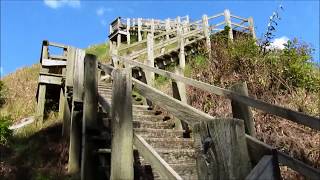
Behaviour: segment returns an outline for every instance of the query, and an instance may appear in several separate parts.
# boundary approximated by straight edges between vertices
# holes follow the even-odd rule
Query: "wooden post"
[[[155,24],[154,19],[151,19],[151,33],[154,37],[155,28]]]
[[[185,52],[184,48],[185,44],[183,34],[183,29],[181,25],[179,25],[177,31],[177,35],[178,33],[180,51],[179,54],[179,66],[175,68],[175,72],[176,74],[184,76],[185,60]],[[184,83],[172,80],[172,87],[173,97],[187,104],[186,88]],[[175,121],[175,125],[177,129],[188,129],[187,124],[186,124],[182,122],[178,119],[176,117]]]
[[[112,130],[113,134],[112,141],[111,166],[111,180],[122,179],[134,179],[133,168],[133,131],[132,108],[132,99],[131,95],[132,89],[131,73],[131,69],[127,69],[115,69],[113,72],[113,78],[112,105]]]
[[[206,48],[209,55],[211,51],[211,44],[209,30],[209,26],[208,19],[207,15],[203,15],[202,19],[203,31],[205,32],[203,32],[206,39]]]
[[[246,105],[236,101],[231,101],[233,117],[235,118],[244,120],[245,128],[245,132],[249,135],[255,137],[255,129],[254,125],[253,116],[250,108]],[[243,83],[238,83],[232,86],[231,89],[231,90],[242,95],[248,96],[248,91],[246,82],[241,82]]]
[[[111,55],[112,57],[113,55],[112,60],[112,62],[114,67],[118,67],[119,65],[118,57],[115,57],[118,55],[118,51],[114,44],[112,46]],[[112,42],[110,43],[112,44]],[[115,56],[113,56],[114,54]]]
[[[46,85],[44,84],[39,84],[38,98],[37,103],[37,107],[38,125],[42,125],[43,121],[45,107],[46,95]],[[41,58],[41,62],[42,60],[43,59],[48,59],[48,41],[43,41],[42,45]],[[47,68],[42,67],[40,71],[49,72],[49,69]]]
[[[141,18],[138,18],[138,41],[141,41],[142,39],[142,35],[141,33],[142,29],[142,25]]]
[[[130,45],[130,18],[127,18],[127,44]]]
[[[170,26],[170,19],[166,19],[165,22],[165,26],[166,32],[170,31],[171,27]],[[166,40],[169,40],[170,37],[168,33],[166,36]]]
[[[68,169],[68,173],[72,174],[76,174],[80,172],[81,152],[81,146],[80,148],[81,140],[81,125],[83,105],[83,97],[84,67],[84,62],[83,62],[85,54],[85,50],[77,49],[75,52],[74,70],[73,75],[74,79],[73,86],[73,96],[72,101],[71,118],[70,133],[69,154]]]
[[[63,120],[63,118],[65,102],[64,102],[66,97],[64,92],[64,88],[65,89],[62,85],[60,89],[59,105],[59,119]]]
[[[193,131],[194,131],[194,135],[196,151],[196,160],[198,176],[199,179],[244,179],[249,172],[251,168],[251,164],[248,152],[245,135],[243,121],[236,119],[228,118],[230,119],[216,119],[209,121],[203,121],[195,125]]]
[[[98,105],[97,92],[98,92],[97,87],[97,63],[96,56],[91,54],[86,54],[84,61],[84,97],[83,108],[82,131],[82,143],[81,174],[81,180],[97,179],[97,173],[94,171],[97,169],[96,165],[97,165],[94,154],[95,146],[94,142],[91,140],[89,140],[91,135],[90,132],[93,132],[98,129],[97,116]]]
[[[109,26],[109,34],[112,34],[113,32],[113,28],[111,24]]]
[[[148,57],[146,62],[144,63],[147,64],[149,66],[154,67],[154,41],[153,37],[155,37],[151,34],[148,34],[147,37],[147,55]],[[155,75],[154,72],[147,71],[146,73],[145,71],[147,82],[150,86],[153,86],[154,84]]]
[[[249,17],[248,20],[249,26],[249,30],[252,35],[252,38],[255,39],[256,39],[255,31],[254,26],[254,22],[252,17]]]
[[[121,34],[119,34],[121,33],[117,34],[117,48],[119,48],[121,44]]]
[[[227,25],[230,29],[229,30],[228,36],[231,41],[233,41],[233,32],[231,22],[231,17],[230,12],[227,8],[226,10],[224,10],[225,21],[226,27]]]

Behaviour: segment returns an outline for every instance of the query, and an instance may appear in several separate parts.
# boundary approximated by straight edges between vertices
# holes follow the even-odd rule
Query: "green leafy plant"
[[[11,117],[9,116],[4,116],[0,115],[0,144],[2,145],[6,145],[9,141],[9,140],[12,135],[12,130],[9,129],[9,127],[11,123]]]

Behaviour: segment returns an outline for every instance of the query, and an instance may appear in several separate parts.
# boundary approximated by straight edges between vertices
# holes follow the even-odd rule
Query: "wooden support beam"
[[[154,41],[153,37],[155,37],[151,34],[148,34],[147,37],[147,62],[146,60],[145,64],[151,67],[154,67]],[[145,73],[147,81],[147,82],[150,86],[154,86],[155,75],[154,72],[148,71],[145,72]]]
[[[66,71],[66,86],[69,87],[73,87],[74,70],[75,54],[75,50],[76,52],[75,48],[74,48],[70,46],[68,46],[67,62]]]
[[[38,123],[36,124],[41,125],[42,125],[43,121],[44,112],[45,106],[46,90],[46,86],[45,84],[41,84],[39,85],[38,94],[37,109]]]
[[[141,33],[142,29],[142,25],[141,18],[138,18],[138,41],[142,41],[142,34]]]
[[[133,141],[135,146],[138,150],[139,152],[146,161],[149,162],[152,167],[160,174],[162,180],[163,179],[178,180],[182,180],[182,178],[172,169],[168,163],[163,160],[157,152],[144,140],[141,136],[134,134],[134,138]]]
[[[253,169],[246,177],[245,179],[248,180],[261,180],[265,179],[272,180],[277,180],[279,179],[274,171],[274,165],[273,156],[269,155],[265,155]]]
[[[71,114],[70,133],[69,154],[68,169],[68,173],[73,174],[80,174],[81,166],[81,129],[82,123],[81,125],[83,110],[83,94],[84,88],[83,90],[84,76],[84,61],[85,51],[80,49],[76,49],[75,52],[75,59],[73,79],[73,92],[72,103]]]
[[[206,48],[209,55],[211,51],[211,42],[210,37],[209,26],[208,17],[207,15],[203,15],[202,20],[203,32],[206,39]]]
[[[127,18],[127,29],[126,27],[127,33],[127,44],[130,45],[130,18]]]
[[[44,66],[66,66],[67,64],[67,62],[66,61],[58,60],[44,59],[42,59],[42,61],[41,65]]]
[[[254,124],[253,117],[250,107],[240,102],[239,102],[232,100],[231,102],[233,117],[235,118],[244,120],[245,128],[246,133],[249,135],[253,137],[255,137],[255,128]],[[243,83],[238,83],[232,86],[231,89],[233,91],[239,94],[246,96],[248,96],[248,90],[246,82],[241,82]]]
[[[118,49],[121,45],[121,34],[119,32],[117,35],[117,47]]]
[[[230,29],[229,30],[228,37],[232,42],[233,40],[233,33],[232,29],[231,20],[230,12],[227,8],[226,10],[224,10],[225,21],[226,27],[227,25]]]
[[[65,102],[64,102],[66,97],[64,93],[64,87],[62,87],[60,88],[59,103],[59,119],[62,120],[63,120],[63,118]]]
[[[97,179],[98,177],[95,171],[98,167],[96,161],[97,156],[95,156],[93,152],[97,147],[91,139],[90,141],[91,132],[97,131],[98,127],[97,118],[98,102],[97,91],[98,93],[97,84],[97,63],[96,56],[91,54],[86,54],[84,61],[84,95],[83,108],[82,131],[82,135],[81,168],[81,180]]]
[[[194,127],[194,135],[196,151],[197,172],[198,172],[199,179],[244,179],[249,172],[250,172],[251,166],[250,160],[246,143],[244,126],[243,121],[236,119],[229,118],[227,119],[216,119],[209,121],[197,123]]]
[[[62,81],[63,79],[62,77],[52,76],[45,75],[41,75],[39,78],[38,83],[45,84],[51,84],[58,85],[62,85]]]
[[[154,19],[151,19],[151,25],[150,23],[151,29],[150,27],[151,31],[151,33],[154,37],[155,28],[155,24]]]
[[[122,179],[134,179],[133,168],[133,132],[132,109],[132,99],[131,95],[132,89],[131,73],[131,69],[115,69],[113,72],[112,111],[112,129],[113,135],[112,139],[111,168],[111,180]]]
[[[167,33],[171,30],[170,23],[170,19],[166,19],[165,22],[165,29]],[[170,37],[169,34],[166,34],[166,40],[169,40]]]

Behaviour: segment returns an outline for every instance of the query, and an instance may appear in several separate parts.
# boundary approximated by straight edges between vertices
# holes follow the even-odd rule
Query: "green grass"
[[[109,43],[100,43],[102,44],[93,45],[89,47],[86,49],[86,53],[88,53],[96,55],[99,61],[102,62],[109,62],[110,60],[109,50],[110,46],[109,48]]]

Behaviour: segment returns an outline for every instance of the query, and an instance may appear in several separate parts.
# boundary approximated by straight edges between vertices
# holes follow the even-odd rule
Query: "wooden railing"
[[[276,105],[269,104],[259,100],[243,95],[243,92],[236,92],[185,77],[173,73],[148,66],[139,62],[133,61],[127,58],[118,56],[117,59],[124,62],[130,67],[138,67],[146,71],[153,72],[171,79],[177,81],[193,86],[217,95],[223,96],[232,100],[233,112],[234,117],[243,119],[245,122],[245,126],[250,126],[252,119],[252,115],[250,115],[250,110],[246,108],[250,106],[292,121],[309,127],[316,130],[320,130],[320,119]],[[251,161],[255,164],[255,168],[248,174],[247,178],[252,178],[265,177],[264,175],[279,177],[279,167],[278,162],[289,167],[310,178],[320,178],[320,171],[303,163],[259,141],[248,135],[252,135],[252,127],[246,127],[246,137],[246,141]],[[216,119],[174,98],[169,96],[138,80],[133,79],[134,86],[140,94],[166,110],[195,129],[202,122],[214,122]],[[261,168],[265,168],[265,173],[259,174]],[[238,108],[238,112],[234,110]]]

